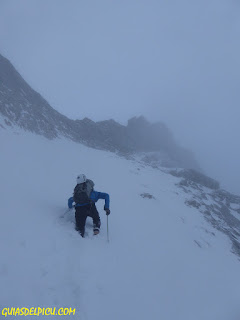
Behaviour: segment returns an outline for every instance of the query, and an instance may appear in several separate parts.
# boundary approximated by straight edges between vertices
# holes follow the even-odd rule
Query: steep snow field
[[[231,253],[231,245],[228,239],[209,225],[196,209],[190,208],[184,204],[185,196],[174,184],[179,180],[159,170],[146,167],[121,158],[111,153],[90,149],[84,146],[65,140],[50,141],[38,136],[23,132],[17,134],[0,128],[1,163],[0,192],[1,231],[0,236],[0,307],[76,307],[77,315],[64,319],[103,320],[144,319],[159,320],[240,320],[240,264],[237,257]],[[95,182],[95,190],[109,193],[111,214],[109,218],[110,243],[107,243],[106,220],[103,200],[97,203],[102,222],[101,234],[94,238],[91,229],[91,220],[87,220],[89,238],[82,239],[74,229],[74,211],[67,211],[67,200],[72,194],[77,173],[84,173]],[[141,193],[149,193],[156,198],[150,199],[141,197]]]

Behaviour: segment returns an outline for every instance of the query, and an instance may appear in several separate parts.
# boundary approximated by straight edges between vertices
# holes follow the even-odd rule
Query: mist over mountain
[[[172,134],[164,123],[156,123],[152,124],[143,117],[135,117],[129,120],[127,126],[124,126],[111,119],[105,121],[95,122],[87,118],[80,120],[72,120],[53,109],[45,99],[38,93],[31,88],[7,59],[0,55],[0,112],[2,116],[2,120],[1,127],[16,125],[24,129],[46,137],[52,139],[63,136],[77,142],[82,143],[95,148],[112,151],[126,156],[138,154],[142,160],[150,164],[157,166],[189,168],[201,170],[191,151],[186,150],[176,144]]]
[[[151,123],[142,116],[130,118],[126,126],[111,120],[94,122],[90,119],[72,120],[53,109],[44,98],[30,87],[7,59],[0,55],[0,132],[2,172],[0,182],[1,239],[0,250],[5,258],[0,264],[0,279],[3,284],[0,288],[3,305],[48,305],[59,307],[65,305],[76,306],[79,319],[121,319],[125,318],[150,319],[161,319],[232,320],[239,319],[240,206],[240,197],[221,189],[218,182],[202,173],[194,155],[177,144],[171,132],[163,122]],[[96,190],[109,192],[111,200],[111,213],[107,227],[102,217],[101,233],[97,236],[91,235],[92,224],[86,221],[87,238],[81,238],[74,228],[74,209],[67,210],[67,200],[72,191],[76,175],[80,170],[96,182]],[[99,211],[103,215],[103,202],[97,206]],[[109,230],[110,242],[104,241]],[[20,289],[24,287],[24,296]]]

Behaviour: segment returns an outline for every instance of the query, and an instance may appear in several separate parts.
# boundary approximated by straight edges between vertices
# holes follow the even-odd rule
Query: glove
[[[108,216],[110,214],[110,210],[106,208],[103,209],[106,211],[106,215]]]

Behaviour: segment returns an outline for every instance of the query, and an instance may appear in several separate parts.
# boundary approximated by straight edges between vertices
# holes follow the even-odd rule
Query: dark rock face
[[[83,143],[91,147],[112,151],[127,156],[142,152],[149,156],[142,160],[151,165],[162,166],[200,169],[192,153],[177,146],[171,133],[165,125],[161,123],[151,124],[143,117],[129,119],[127,126],[121,125],[113,120],[97,122],[92,121],[86,118],[82,120],[72,120],[64,116],[52,108],[44,98],[30,87],[7,59],[0,55],[0,114],[3,118],[2,128],[7,126],[16,125],[24,129],[46,137],[52,139],[63,136],[76,142]],[[154,157],[150,152],[154,153]]]
[[[46,138],[51,139],[58,137],[60,133],[64,136],[76,141],[81,139],[76,130],[74,130],[76,126],[73,121],[62,115],[52,108],[43,97],[31,88],[14,68],[9,61],[0,55],[0,113],[4,116],[5,122],[7,125],[15,124],[24,129],[46,137]]]
[[[146,156],[143,157],[143,161],[155,167],[160,166],[171,167],[190,168],[200,170],[200,168],[195,159],[193,153],[178,146],[175,141],[172,134],[165,124],[160,122],[152,124],[147,121],[143,116],[138,118],[134,117],[128,121],[128,124],[126,129],[131,142],[133,143],[133,148],[138,152],[147,152]]]
[[[215,190],[219,189],[220,185],[217,181],[199,172],[192,169],[187,169],[189,170],[172,170],[168,172],[174,176],[184,178],[181,182],[182,185],[189,186],[193,183],[196,183],[211,189]]]
[[[126,127],[118,123],[111,119],[106,121],[94,122],[91,120],[86,118],[82,120],[77,120],[75,121],[78,127],[78,131],[84,141],[86,141],[89,146],[96,148],[108,150],[113,152],[117,152],[125,154],[129,153],[133,151],[132,147],[129,141],[129,138],[125,129]]]

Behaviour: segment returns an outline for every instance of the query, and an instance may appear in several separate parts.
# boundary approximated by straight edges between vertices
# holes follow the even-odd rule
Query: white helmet
[[[83,174],[79,174],[77,177],[77,184],[80,184],[86,182],[86,180],[87,180],[85,175]]]

